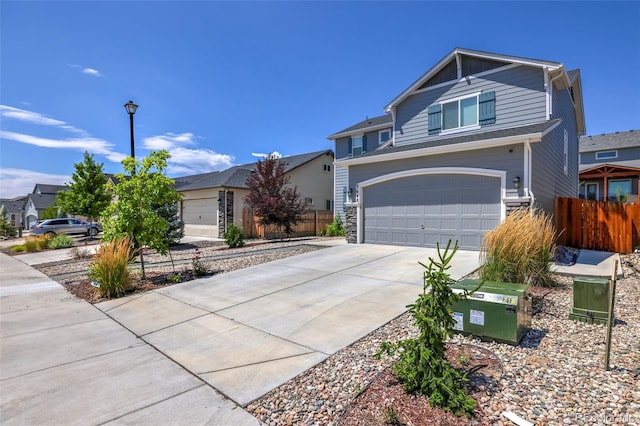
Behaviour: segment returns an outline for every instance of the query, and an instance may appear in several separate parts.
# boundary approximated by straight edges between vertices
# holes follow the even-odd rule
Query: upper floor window
[[[445,100],[428,107],[428,132],[430,135],[472,129],[476,128],[481,125],[491,124],[495,123],[495,92],[491,91]]]
[[[323,163],[323,172],[330,173],[331,171],[331,164],[325,163]]]
[[[478,124],[478,97],[476,96],[456,100],[442,104],[442,131],[460,128],[461,127],[474,126]]]
[[[378,140],[379,145],[380,145],[388,141],[391,137],[391,131],[390,129],[386,129],[384,130],[380,130],[379,133],[379,142]]]
[[[568,148],[568,133],[566,129],[564,130],[563,147],[563,153],[564,165],[563,163],[564,170],[564,174],[568,176],[568,169],[569,163],[568,159],[569,155]]]
[[[348,152],[351,156],[356,157],[354,156],[359,156],[366,152],[366,135],[360,135],[358,136],[350,137],[348,141]]]
[[[614,159],[618,157],[618,151],[616,150],[613,150],[609,151],[604,151],[596,152],[596,159],[600,160],[603,159]]]

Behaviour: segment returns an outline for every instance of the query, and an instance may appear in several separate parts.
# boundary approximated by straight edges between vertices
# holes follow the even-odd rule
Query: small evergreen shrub
[[[52,249],[68,248],[73,246],[75,242],[73,238],[65,234],[58,234],[49,241],[48,247]]]
[[[122,238],[113,240],[106,244],[101,245],[96,254],[94,262],[89,266],[89,278],[98,282],[100,286],[98,290],[101,296],[110,298],[122,296],[131,285],[131,275],[128,266],[131,256],[131,244],[128,238]]]
[[[20,245],[17,245],[12,247],[11,250],[16,253],[26,252],[26,246],[23,244]]]
[[[224,235],[225,241],[229,246],[231,248],[243,247],[245,243],[243,231],[241,227],[234,223],[228,224],[227,230]]]
[[[345,236],[345,230],[343,222],[340,214],[337,214],[334,218],[333,222],[327,226],[327,236],[333,237],[334,236]]]
[[[512,212],[501,225],[485,234],[481,248],[481,257],[484,263],[480,271],[481,278],[485,280],[531,284],[535,286],[548,286],[553,284],[550,267],[554,251],[555,231],[551,217],[539,210],[532,210],[524,209]]]
[[[400,356],[398,362],[394,365],[393,370],[408,392],[422,394],[428,396],[431,405],[450,411],[459,416],[464,415],[470,417],[473,413],[476,401],[466,394],[465,384],[468,380],[464,373],[454,368],[447,360],[445,354],[445,341],[448,336],[452,336],[455,323],[450,311],[450,306],[466,297],[453,292],[449,286],[455,282],[446,271],[450,266],[450,262],[458,247],[456,243],[452,250],[450,241],[443,253],[438,245],[438,260],[429,257],[429,266],[420,263],[426,270],[423,277],[424,281],[423,292],[413,304],[407,306],[419,329],[419,336],[414,339],[406,339],[396,343],[384,342],[377,356],[384,354]]]

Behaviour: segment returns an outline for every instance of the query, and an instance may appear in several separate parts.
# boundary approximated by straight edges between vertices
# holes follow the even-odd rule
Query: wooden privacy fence
[[[310,210],[303,216],[303,220],[297,223],[293,228],[292,237],[313,236],[326,233],[327,226],[333,222],[333,212],[324,210]],[[278,229],[275,225],[265,226],[259,224],[258,219],[249,208],[243,208],[243,230],[246,238],[264,238],[269,239],[286,237],[283,230]]]
[[[621,253],[631,253],[634,248],[640,245],[640,203],[625,203],[598,201],[575,198],[556,198],[554,212],[556,230],[558,234],[557,244],[586,249],[609,251]]]

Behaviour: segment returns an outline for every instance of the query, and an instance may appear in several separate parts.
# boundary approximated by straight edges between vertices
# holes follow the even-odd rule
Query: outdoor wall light
[[[521,185],[521,180],[519,176],[517,176],[513,179],[512,183],[513,182],[515,189],[519,189]]]
[[[353,194],[353,188],[349,188],[348,193],[348,197],[351,201]]]

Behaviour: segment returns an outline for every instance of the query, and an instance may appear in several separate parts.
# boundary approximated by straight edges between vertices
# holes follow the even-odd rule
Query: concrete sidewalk
[[[125,298],[101,303],[96,306],[138,336],[240,405],[244,406],[403,313],[422,290],[424,269],[417,261],[428,263],[428,257],[436,255],[436,249],[373,245],[350,245],[342,244],[321,250]],[[450,274],[456,280],[479,267],[478,252],[459,251],[454,258]]]
[[[125,329],[93,306],[69,294],[63,287],[16,259],[0,253],[0,268],[2,272],[0,285],[0,423],[8,425],[71,425],[104,424],[224,424],[257,425],[257,420],[202,381]]]

